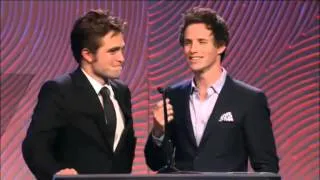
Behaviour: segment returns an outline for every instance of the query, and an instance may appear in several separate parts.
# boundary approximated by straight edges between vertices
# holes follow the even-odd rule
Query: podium
[[[61,176],[54,176],[53,180],[248,180],[281,180],[280,175],[272,173],[266,172],[200,172],[198,173],[195,172],[191,173],[187,173],[177,174],[178,173],[171,174],[162,174],[144,175],[122,174],[83,174],[79,175]]]

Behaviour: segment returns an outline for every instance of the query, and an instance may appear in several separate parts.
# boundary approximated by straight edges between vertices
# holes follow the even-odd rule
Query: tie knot
[[[102,87],[100,91],[100,93],[104,98],[110,96],[110,90],[106,87]]]

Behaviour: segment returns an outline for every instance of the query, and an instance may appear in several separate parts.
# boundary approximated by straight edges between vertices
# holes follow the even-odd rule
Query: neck
[[[106,84],[107,82],[108,81],[104,79],[97,75],[90,66],[82,65],[81,66],[81,67],[87,74],[88,75],[94,79],[102,85]]]
[[[210,70],[203,73],[196,73],[195,76],[195,83],[197,87],[199,90],[200,101],[202,101],[206,99],[207,95],[207,89],[219,79],[222,73],[222,67],[220,66],[215,66],[215,67],[210,69]]]
[[[209,70],[205,72],[199,73],[195,73],[195,83],[197,87],[201,90],[205,90],[207,89],[219,79],[222,73],[222,67],[220,66],[215,66]]]

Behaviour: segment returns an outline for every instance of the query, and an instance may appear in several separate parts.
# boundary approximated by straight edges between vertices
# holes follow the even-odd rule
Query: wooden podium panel
[[[56,176],[52,179],[55,180],[110,180],[248,180],[281,180],[280,175],[272,173],[266,172],[227,172],[221,173],[223,172],[209,173],[203,172],[199,173],[193,172],[191,173],[182,173],[166,174],[144,175],[121,174],[85,174],[70,176]]]

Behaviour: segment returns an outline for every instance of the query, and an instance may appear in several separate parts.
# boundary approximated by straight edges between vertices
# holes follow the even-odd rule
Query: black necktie
[[[100,94],[102,95],[103,101],[105,118],[107,123],[108,140],[111,146],[113,147],[115,133],[116,127],[116,116],[115,109],[112,102],[110,98],[110,92],[108,88],[107,87],[103,87],[102,89],[101,87]]]

